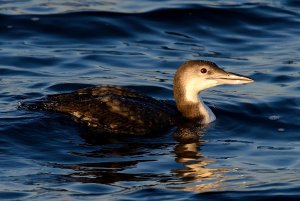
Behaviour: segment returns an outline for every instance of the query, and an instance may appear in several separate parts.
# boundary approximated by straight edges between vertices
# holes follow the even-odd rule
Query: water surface
[[[215,200],[249,200],[270,199],[281,196],[297,200],[300,196],[300,160],[300,120],[300,71],[299,65],[300,39],[300,2],[291,0],[271,1],[200,1],[135,1],[26,1],[0,2],[0,189],[0,199],[27,200],[93,200],[97,199],[116,200]],[[188,144],[176,141],[170,133],[150,138],[138,138],[118,139],[102,142],[90,138],[83,129],[66,116],[58,114],[17,110],[18,101],[38,99],[49,94],[67,92],[80,88],[100,84],[113,84],[132,87],[151,96],[162,99],[172,99],[172,81],[175,70],[184,61],[190,59],[210,60],[227,70],[249,76],[257,81],[247,86],[222,86],[205,91],[202,95],[204,99],[217,115],[217,120],[202,131],[198,142]]]

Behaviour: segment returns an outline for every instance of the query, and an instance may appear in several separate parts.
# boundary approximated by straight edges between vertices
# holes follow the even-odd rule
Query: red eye
[[[207,69],[206,68],[202,68],[201,70],[201,74],[202,72],[203,74],[207,72]]]

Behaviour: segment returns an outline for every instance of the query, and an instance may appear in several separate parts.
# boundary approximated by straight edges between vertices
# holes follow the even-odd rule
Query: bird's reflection
[[[215,190],[222,188],[222,182],[225,178],[224,173],[231,170],[220,168],[211,168],[208,166],[216,161],[211,159],[202,154],[201,149],[202,145],[206,143],[207,141],[200,139],[205,135],[202,133],[203,127],[187,124],[183,124],[174,132],[174,136],[180,143],[176,145],[174,149],[175,156],[175,161],[183,165],[183,168],[178,169],[174,169],[173,171],[181,182],[180,184],[172,187],[174,188],[178,188],[183,190],[203,192]]]
[[[220,168],[209,168],[208,166],[215,162],[201,153],[201,146],[206,143],[202,138],[201,128],[191,128],[188,126],[182,126],[173,131],[174,138],[167,135],[163,137],[147,138],[137,137],[128,139],[118,138],[106,138],[99,143],[100,138],[96,140],[89,134],[83,136],[90,146],[95,146],[96,149],[92,151],[86,151],[72,152],[73,155],[83,157],[86,162],[74,164],[56,164],[56,168],[72,169],[74,173],[67,175],[71,180],[75,180],[84,183],[99,183],[109,185],[119,186],[125,188],[131,188],[122,184],[125,183],[133,183],[136,185],[142,186],[150,183],[153,187],[161,185],[173,188],[191,191],[197,191],[204,192],[218,189],[222,187],[222,180],[225,179],[224,172],[230,171]],[[168,167],[164,166],[161,158],[172,158],[168,162]]]
[[[199,150],[199,147],[206,141],[201,141],[197,142],[184,144],[183,143],[179,144],[175,147],[174,152],[176,156],[176,162],[183,164],[183,168],[177,169],[172,170],[176,175],[182,182],[178,185],[171,187],[174,188],[190,191],[195,191],[202,192],[213,191],[222,188],[222,182],[225,178],[223,173],[229,171],[225,169],[219,168],[211,168],[208,166],[216,161],[211,159],[210,159],[203,155]]]

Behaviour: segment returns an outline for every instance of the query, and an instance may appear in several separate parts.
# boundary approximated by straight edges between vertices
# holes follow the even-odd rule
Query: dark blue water
[[[295,0],[267,1],[175,1],[137,1],[102,1],[90,0],[66,1],[18,0],[20,1],[0,1],[0,178],[0,199],[25,200],[212,200],[257,200],[287,197],[296,200],[300,199],[300,11],[300,2]],[[135,138],[98,142],[88,137],[83,129],[67,117],[58,114],[18,110],[16,106],[20,100],[32,100],[54,93],[68,92],[79,88],[100,84],[115,84],[133,87],[156,98],[172,99],[172,79],[177,66],[189,59],[211,60],[227,70],[249,76],[257,81],[247,86],[224,86],[211,89],[201,95],[217,114],[217,121],[204,130],[198,143],[185,144],[176,141],[170,133],[152,138]]]

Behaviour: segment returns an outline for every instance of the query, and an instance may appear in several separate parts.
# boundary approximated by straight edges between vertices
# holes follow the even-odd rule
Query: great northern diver
[[[178,125],[181,121],[189,121],[202,124],[207,124],[217,119],[210,108],[206,106],[199,95],[201,91],[218,85],[227,84],[246,84],[254,81],[247,77],[225,71],[212,62],[199,60],[194,60],[183,63],[177,70],[174,78],[173,89],[176,106],[168,103],[167,101],[155,99],[137,92],[133,90],[118,86],[99,86],[80,89],[70,93],[50,95],[44,99],[36,101],[32,103],[20,103],[19,107],[34,110],[46,110],[64,113],[71,115],[78,121],[102,133],[117,134],[125,134],[144,135],[154,133],[167,128]]]

